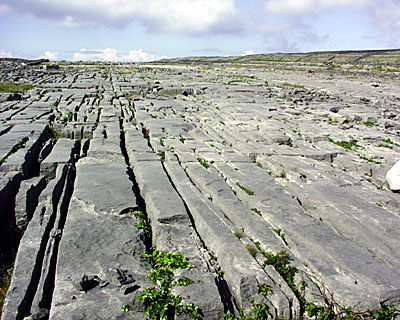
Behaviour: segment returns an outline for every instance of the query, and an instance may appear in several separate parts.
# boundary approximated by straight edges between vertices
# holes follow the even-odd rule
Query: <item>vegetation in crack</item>
[[[243,186],[238,182],[236,182],[236,185],[242,190],[249,195],[254,195],[254,191],[251,190]]]
[[[354,148],[357,148],[361,146],[357,144],[356,141],[336,141],[328,137],[329,142],[330,142],[341,147],[346,149],[351,150]]]
[[[3,305],[6,295],[11,280],[13,268],[11,265],[9,268],[5,268],[1,270],[0,271],[0,315],[1,317]]]
[[[144,231],[146,239],[151,239],[152,233],[150,225],[150,222],[147,216],[144,212],[139,210],[135,210],[131,209],[131,212],[139,218],[139,223],[136,224],[135,227]]]
[[[393,306],[388,306],[384,303],[380,303],[382,307],[374,310],[356,311],[354,307],[344,307],[335,300],[334,295],[325,285],[310,275],[306,275],[312,279],[325,303],[324,306],[318,305],[305,299],[305,291],[308,285],[303,281],[296,285],[294,279],[298,269],[290,265],[290,257],[289,253],[285,251],[281,251],[275,254],[263,251],[260,246],[260,242],[254,242],[260,252],[266,259],[263,266],[270,265],[279,273],[292,290],[300,302],[302,318],[309,318],[317,320],[333,320],[337,319],[356,320],[365,320],[369,319],[384,320],[391,320],[396,312],[400,314],[400,310]],[[249,318],[240,318],[240,320],[246,320]]]
[[[256,302],[254,297],[250,298],[251,311],[249,316],[246,316],[243,308],[240,308],[238,313],[239,317],[237,318],[234,314],[230,313],[224,314],[224,320],[262,320],[267,319],[270,315],[268,310],[268,306],[262,302]],[[266,298],[268,294],[273,292],[269,284],[262,283],[258,283],[258,294],[261,296]]]
[[[12,155],[16,153],[19,149],[24,148],[25,148],[26,144],[29,139],[30,138],[26,137],[22,139],[18,141],[17,141],[13,147],[10,152],[3,156],[0,160],[0,166],[5,163],[6,163],[8,158]]]
[[[207,161],[199,157],[197,157],[197,161],[206,169],[210,168],[209,167],[209,165]]]

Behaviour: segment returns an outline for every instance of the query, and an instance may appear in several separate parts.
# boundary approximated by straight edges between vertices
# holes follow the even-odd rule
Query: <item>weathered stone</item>
[[[390,189],[393,191],[399,191],[400,189],[400,161],[397,161],[394,166],[387,172],[386,176],[386,180],[388,184]]]

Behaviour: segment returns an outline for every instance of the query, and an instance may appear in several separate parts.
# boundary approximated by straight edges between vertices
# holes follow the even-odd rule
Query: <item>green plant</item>
[[[369,127],[379,126],[379,124],[375,122],[367,121],[363,123],[365,125]]]
[[[389,145],[386,145],[381,143],[380,145],[379,143],[379,147],[384,147],[389,149],[393,149],[393,146]]]
[[[121,307],[121,308],[123,312],[129,312],[130,310],[130,306],[126,304]]]
[[[360,154],[358,155],[360,159],[365,160],[370,163],[378,164],[382,164],[381,163],[380,161],[375,161],[377,160],[370,159]]]
[[[253,258],[254,257],[256,256],[258,252],[257,248],[252,245],[248,244],[247,243],[245,247],[246,249],[250,254]]]
[[[183,313],[193,319],[196,319],[200,313],[200,309],[192,303],[182,304],[183,298],[173,293],[173,289],[177,286],[188,286],[194,282],[187,277],[176,279],[173,271],[179,269],[190,269],[195,267],[187,262],[182,254],[173,254],[155,249],[150,253],[144,253],[140,256],[151,265],[152,269],[147,276],[154,286],[146,289],[137,299],[144,303],[144,315],[152,319],[156,318],[162,320],[171,320]]]
[[[138,229],[142,229],[144,232],[147,238],[150,238],[151,236],[151,231],[150,222],[147,216],[144,212],[139,210],[134,210],[136,211],[131,210],[132,213],[136,215],[139,219],[139,222],[134,226]]]
[[[393,141],[389,138],[385,138],[387,139],[383,138],[382,141],[383,142],[389,144],[393,144]]]
[[[264,266],[269,265],[273,266],[275,269],[282,277],[288,284],[292,289],[292,290],[296,288],[294,282],[294,278],[298,268],[290,266],[289,258],[289,254],[285,251],[280,251],[275,254],[261,251],[265,258]]]
[[[183,143],[184,143],[184,142],[186,139],[184,137],[180,135],[179,138],[180,142]]]
[[[256,213],[260,216],[262,216],[261,212],[256,208],[251,208],[252,211]]]
[[[206,160],[203,159],[199,157],[197,157],[197,161],[205,168],[208,169],[209,167],[209,165]]]
[[[269,314],[268,307],[265,303],[255,302],[255,300],[252,296],[250,300],[251,306],[250,318],[246,316],[243,308],[238,309],[239,317],[237,319],[233,313],[224,314],[224,320],[264,320],[268,318]],[[258,286],[258,294],[262,296],[267,297],[268,294],[273,292],[269,284],[259,283]]]
[[[285,234],[283,233],[281,229],[273,229],[273,230],[282,240],[285,244],[286,245],[288,245],[287,240],[286,242]]]
[[[8,289],[11,281],[12,274],[13,268],[11,267],[7,270],[0,270],[0,316],[1,314],[1,313],[3,305],[6,295]]]
[[[235,237],[239,239],[241,239],[243,236],[243,232],[241,231],[235,231],[234,234]]]
[[[53,126],[49,126],[50,133],[54,139],[55,138],[57,141],[60,137],[60,133],[56,131],[56,130]]]
[[[346,149],[351,150],[351,149],[361,147],[355,142],[357,141],[335,141],[332,139],[328,137],[329,142],[333,143],[334,144]]]
[[[242,190],[249,195],[254,195],[254,192],[251,190],[243,186],[238,182],[236,182],[236,185]]]
[[[157,153],[161,158],[163,160],[165,160],[165,151],[161,151]]]

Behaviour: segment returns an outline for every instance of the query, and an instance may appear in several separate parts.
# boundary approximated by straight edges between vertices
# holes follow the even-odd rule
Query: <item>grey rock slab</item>
[[[217,206],[236,227],[243,230],[245,234],[252,238],[255,241],[259,241],[262,245],[263,250],[277,252],[285,249],[280,240],[276,236],[272,230],[272,226],[255,212],[244,206],[234,193],[231,188],[224,180],[215,168],[211,167],[207,169],[203,168],[199,163],[188,163],[185,170],[188,176],[196,185],[204,195],[208,195]]]
[[[208,248],[215,254],[220,265],[225,273],[224,276],[235,298],[237,303],[247,309],[250,297],[256,294],[257,283],[269,283],[273,289],[273,295],[270,297],[277,314],[281,316],[289,317],[291,313],[297,310],[290,310],[289,302],[279,289],[250,255],[228,227],[224,221],[219,218],[221,214],[216,212],[220,211],[209,201],[200,194],[200,193],[192,184],[188,183],[184,170],[176,163],[166,163],[165,165],[177,189],[181,194],[193,217],[195,225],[197,231]]]
[[[133,226],[137,221],[130,215],[121,215],[113,213],[99,212],[88,206],[85,202],[96,202],[96,199],[86,198],[84,202],[73,196],[70,206],[60,245],[55,280],[55,285],[50,314],[50,319],[74,319],[78,318],[93,319],[103,318],[114,319],[123,317],[122,305],[133,302],[139,293],[143,291],[149,284],[145,277],[151,268],[139,258],[139,254],[145,251],[143,234]],[[121,273],[128,276],[128,281],[122,282]],[[90,166],[82,166],[79,171],[91,170]],[[134,198],[133,193],[127,193],[126,197]],[[101,193],[95,196],[100,197]]]
[[[136,162],[130,158],[130,162],[133,167],[133,170],[142,195],[146,203],[146,209],[149,216],[150,220],[168,224],[189,224],[190,220],[182,201],[171,184],[164,170],[160,161],[143,161]],[[155,233],[155,238],[158,236]]]
[[[329,221],[332,226],[341,233],[341,235],[359,244],[373,253],[387,264],[398,270],[400,266],[400,258],[398,254],[400,247],[397,230],[400,225],[400,217],[395,216],[389,212],[375,204],[368,203],[349,191],[342,188],[330,185],[316,183],[310,188],[303,188],[303,192],[298,194],[299,199],[303,204],[304,208],[314,216],[318,216],[323,219]]]
[[[273,178],[264,171],[252,164],[235,164],[238,170],[234,170],[227,165],[217,164],[219,169],[223,174],[232,187],[237,189],[237,196],[249,207],[255,207],[259,209],[263,217],[278,229],[285,234],[291,252],[306,264],[315,267],[314,272],[318,272],[323,280],[327,283],[346,304],[351,305],[361,303],[366,307],[375,307],[380,299],[390,298],[398,294],[397,276],[393,269],[375,257],[373,249],[369,250],[343,236],[338,228],[331,229],[332,223],[339,220],[333,220],[322,223],[316,218],[312,218],[305,214],[298,204],[289,194],[276,184]],[[248,195],[244,192],[239,192],[239,188],[235,185],[237,181],[254,191],[254,195]],[[337,274],[347,275],[342,280]],[[353,287],[354,279],[359,283]],[[270,188],[276,185],[274,192]],[[361,294],[365,299],[360,300]],[[335,280],[340,282],[335,284]],[[368,291],[368,295],[363,294]]]
[[[34,178],[27,180],[22,181],[17,195],[15,201],[15,216],[16,224],[20,229],[25,229],[29,222],[32,216],[35,209],[35,205],[37,204],[39,196],[41,192],[46,186],[46,182],[45,178],[41,177],[34,177]]]
[[[114,157],[122,156],[120,144],[120,139],[118,138],[110,138],[106,139],[102,138],[95,138],[90,140],[90,144],[88,152],[88,156],[101,159],[101,158]]]
[[[71,155],[75,153],[77,146],[80,142],[64,138],[60,138],[54,146],[49,156],[45,158],[42,162],[40,166],[40,174],[48,178],[51,178],[59,165],[63,165],[67,163],[71,159]]]
[[[76,186],[74,196],[78,199],[84,202],[96,212],[105,212],[111,214],[118,214],[127,208],[137,208],[136,199],[132,191],[132,184],[127,173],[127,168],[123,157],[111,158],[98,158],[86,157],[79,160],[76,166],[77,170]]]

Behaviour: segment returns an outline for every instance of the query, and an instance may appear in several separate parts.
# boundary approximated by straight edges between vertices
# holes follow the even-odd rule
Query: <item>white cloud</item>
[[[167,58],[167,56],[156,56],[156,55],[145,52],[141,49],[137,50],[131,50],[128,55],[124,56],[121,57],[123,57],[123,61],[133,62],[137,62],[152,61]]]
[[[255,54],[253,50],[249,50],[245,51],[242,55],[242,56],[251,55]]]
[[[159,56],[146,52],[141,49],[137,50],[132,50],[126,55],[122,54],[117,50],[113,48],[105,48],[107,49],[91,50],[81,49],[80,51],[73,54],[72,60],[83,61],[98,61],[121,62],[139,62],[152,61],[167,58],[166,56]]]
[[[12,52],[10,51],[0,50],[0,58],[12,58],[13,56]]]
[[[378,27],[381,32],[381,36],[386,42],[387,46],[396,48],[400,47],[400,2],[396,0],[387,0],[384,5],[381,5],[377,8],[372,7],[367,10],[367,12],[373,24]]]
[[[58,52],[54,52],[46,51],[45,53],[45,57],[49,59],[50,60],[57,60],[59,59],[59,55]]]
[[[266,5],[267,11],[280,15],[285,16],[299,16],[318,13],[325,10],[338,7],[356,7],[361,8],[366,6],[377,0],[267,0]]]
[[[234,0],[116,0],[68,0],[2,0],[7,6],[17,11],[35,16],[39,18],[69,27],[76,27],[90,25],[110,24],[120,28],[134,22],[144,25],[149,31],[160,32],[175,32],[189,34],[197,34],[216,30],[214,28],[236,13]]]

